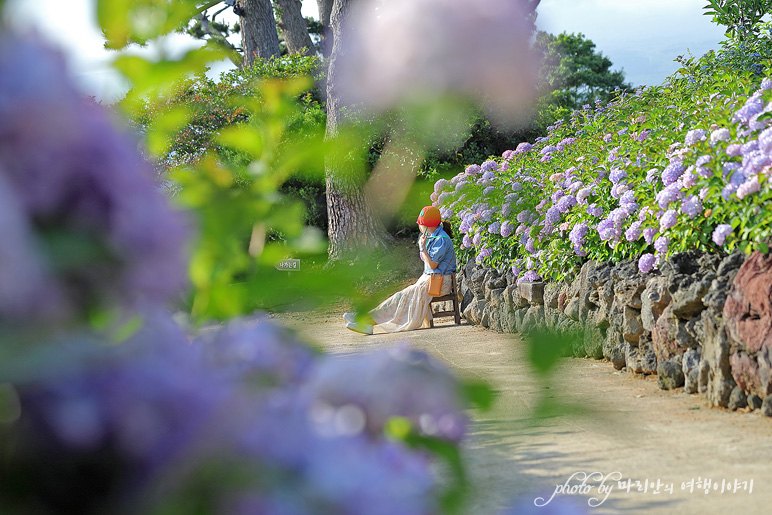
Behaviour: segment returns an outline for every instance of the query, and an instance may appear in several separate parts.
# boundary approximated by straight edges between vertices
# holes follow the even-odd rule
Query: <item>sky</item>
[[[582,33],[596,44],[596,49],[613,62],[613,70],[624,70],[627,81],[634,86],[659,84],[679,67],[674,57],[686,54],[700,56],[710,49],[716,49],[724,31],[703,14],[704,0],[542,0],[538,8],[537,27],[551,33]],[[64,51],[68,57],[74,78],[85,92],[107,102],[117,100],[127,87],[109,67],[111,53],[105,49],[92,12],[92,0],[7,0],[11,23],[15,26],[37,31]],[[198,44],[187,36],[175,35],[162,42],[166,49],[178,50]],[[303,14],[318,17],[316,0],[303,0]],[[210,76],[216,76],[230,65],[224,64],[213,68]]]

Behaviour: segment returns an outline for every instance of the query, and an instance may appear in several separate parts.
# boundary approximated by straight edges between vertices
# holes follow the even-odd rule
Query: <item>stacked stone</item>
[[[661,265],[659,272],[641,275],[633,261],[624,261],[616,264],[589,262],[584,264],[574,279],[564,283],[518,283],[511,272],[486,268],[471,262],[458,273],[463,315],[469,322],[501,332],[525,332],[539,327],[566,336],[581,331],[583,338],[572,338],[572,355],[608,359],[617,370],[625,369],[636,374],[657,374],[660,389],[683,388],[688,393],[700,393],[713,405],[735,409],[746,407],[763,409],[765,414],[772,415],[772,256],[754,254],[749,260],[742,252],[726,256],[690,251],[677,254]]]

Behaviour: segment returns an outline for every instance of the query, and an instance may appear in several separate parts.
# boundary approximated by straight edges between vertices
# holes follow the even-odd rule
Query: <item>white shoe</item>
[[[356,313],[344,313],[343,316],[344,320],[348,323],[356,323],[356,319],[357,315]]]
[[[349,329],[356,332],[367,335],[373,335],[373,325],[367,324],[360,324],[355,322],[353,323],[350,322],[345,325]]]

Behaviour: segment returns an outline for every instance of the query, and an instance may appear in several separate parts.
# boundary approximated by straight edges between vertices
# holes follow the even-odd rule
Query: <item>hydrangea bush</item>
[[[690,60],[661,86],[641,88],[631,94],[621,93],[608,104],[587,105],[549,128],[548,134],[531,143],[523,143],[499,157],[468,168],[451,179],[436,181],[432,201],[460,227],[457,243],[463,256],[494,267],[510,267],[520,280],[561,279],[584,260],[636,259],[642,272],[650,272],[671,253],[688,249],[729,252],[735,249],[768,251],[770,213],[765,206],[771,196],[767,180],[772,166],[772,79],[758,77],[756,68],[732,68],[719,65],[714,52],[698,60]]]

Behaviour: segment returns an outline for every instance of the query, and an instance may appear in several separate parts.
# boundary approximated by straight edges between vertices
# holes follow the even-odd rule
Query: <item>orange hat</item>
[[[439,209],[435,207],[431,206],[425,206],[421,211],[417,220],[417,224],[423,225],[429,227],[437,227],[441,222],[441,215]]]

